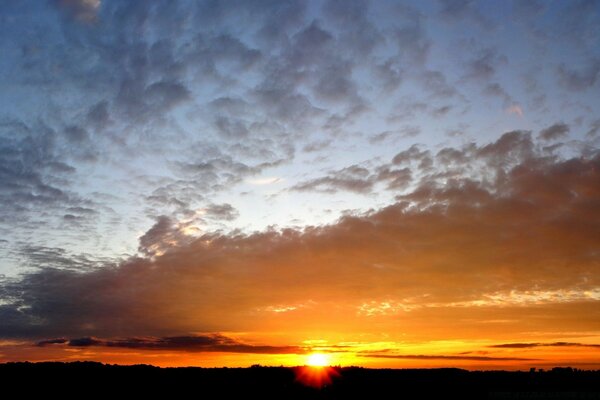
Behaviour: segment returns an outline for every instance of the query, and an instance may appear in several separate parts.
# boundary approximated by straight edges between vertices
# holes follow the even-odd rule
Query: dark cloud
[[[37,342],[36,345],[41,347],[49,345],[60,344],[64,344],[70,341],[64,338],[57,338],[55,339],[50,339],[42,340]]]
[[[82,338],[70,339],[67,344],[72,347],[83,347],[96,346],[104,344],[105,343],[101,340],[96,338],[89,337],[86,337]],[[36,343],[39,345],[44,342],[44,341]]]
[[[41,347],[49,345],[64,344],[71,347],[103,347],[137,349],[152,350],[164,350],[192,352],[219,352],[265,354],[303,354],[308,351],[303,348],[295,346],[283,346],[251,345],[240,342],[219,334],[213,334],[211,335],[177,336],[156,338],[152,337],[117,339],[103,339],[92,337],[88,337],[69,339],[53,339],[38,341],[36,344]]]
[[[570,129],[567,124],[560,122],[562,123],[556,123],[544,129],[539,132],[538,138],[548,141],[553,140],[566,136]]]
[[[540,359],[513,357],[502,357],[480,356],[454,355],[410,355],[388,354],[359,354],[360,357],[378,358],[395,359],[431,360],[455,360],[478,361],[534,361]]]
[[[76,271],[84,271],[106,265],[107,259],[99,257],[86,253],[74,254],[63,248],[30,245],[21,246],[19,253],[23,256],[26,265],[38,268],[47,268],[68,269]],[[75,222],[83,220],[83,218],[68,214],[64,214],[63,219],[67,222]]]
[[[145,233],[139,239],[139,244],[138,251],[147,256],[161,255],[168,250],[188,242],[192,239],[182,231],[185,229],[185,224],[181,224],[167,216],[160,216],[156,219],[156,223]]]

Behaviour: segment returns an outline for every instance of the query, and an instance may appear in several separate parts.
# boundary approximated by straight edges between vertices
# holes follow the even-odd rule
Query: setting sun
[[[309,366],[316,367],[323,367],[329,365],[329,358],[325,355],[321,353],[314,353],[310,355],[309,355],[307,359],[307,363]]]

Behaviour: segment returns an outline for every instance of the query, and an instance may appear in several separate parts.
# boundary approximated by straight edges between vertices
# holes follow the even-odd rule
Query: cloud
[[[51,261],[53,254],[44,255],[51,265],[0,283],[0,297],[10,300],[0,307],[2,337],[159,337],[196,332],[242,331],[255,329],[268,322],[288,329],[325,324],[334,331],[352,324],[365,327],[364,318],[385,318],[359,314],[361,304],[382,301],[422,306],[397,309],[396,313],[411,312],[413,318],[405,320],[406,331],[416,333],[425,326],[434,326],[448,333],[471,329],[469,324],[449,324],[448,318],[489,319],[490,307],[501,317],[509,311],[520,329],[543,330],[549,319],[539,317],[541,310],[552,315],[552,324],[577,317],[576,329],[589,330],[600,283],[595,272],[598,259],[596,233],[600,228],[599,153],[593,152],[571,158],[549,156],[534,143],[529,132],[512,131],[490,144],[441,149],[436,156],[415,147],[401,152],[386,166],[399,170],[380,182],[408,179],[410,163],[413,189],[398,195],[394,204],[371,212],[350,214],[327,226],[263,231],[249,234],[209,232],[188,237],[181,222],[162,216],[140,239],[140,251],[146,258],[129,258],[116,265],[82,272],[77,268],[68,268],[69,260]],[[340,172],[349,182],[331,180],[314,182],[327,191],[364,181],[369,188],[376,174],[356,164]],[[295,314],[294,320],[271,320],[282,316],[263,311],[274,305],[307,303],[314,304],[281,315]]]
[[[227,203],[222,204],[212,204],[204,209],[206,217],[213,218],[219,220],[223,220],[230,221],[236,219],[239,215],[238,211],[234,207]]]
[[[360,357],[376,358],[395,359],[427,360],[456,360],[479,361],[531,361],[538,360],[540,359],[513,357],[502,357],[480,356],[452,355],[410,355],[388,354],[359,354]]]
[[[522,108],[518,105],[512,105],[505,110],[510,114],[515,114],[519,116],[519,117],[523,117],[524,114]]]
[[[188,243],[192,238],[185,232],[189,224],[184,223],[180,223],[167,216],[159,216],[153,226],[139,238],[139,244],[138,251],[147,256],[163,255],[169,249]]]
[[[78,20],[82,22],[90,23],[96,21],[97,15],[101,6],[101,0],[55,0],[56,4],[61,8],[65,10],[73,17]]]
[[[42,347],[47,346],[66,345],[70,347],[104,347],[133,349],[156,350],[164,350],[192,352],[218,352],[241,353],[264,354],[303,354],[307,352],[305,348],[294,346],[280,346],[254,345],[246,344],[219,334],[213,334],[209,335],[180,336],[164,337],[147,337],[137,338],[115,339],[110,340],[92,337],[86,337],[70,339],[68,340],[63,338],[55,339],[49,339],[38,341],[36,345]]]
[[[538,138],[548,141],[557,139],[566,136],[570,129],[567,124],[560,122],[562,123],[556,123],[540,131]]]
[[[493,28],[494,24],[482,15],[478,8],[478,3],[471,0],[439,0],[441,7],[440,13],[443,18],[453,23],[468,22],[473,22],[487,29]]]
[[[70,341],[64,338],[57,338],[55,339],[50,339],[42,340],[37,342],[36,345],[42,347],[47,345],[62,344],[69,342]]]
[[[369,170],[358,165],[354,165],[349,167],[333,172],[328,176],[323,177],[301,182],[291,187],[290,190],[295,191],[318,191],[328,193],[333,193],[339,190],[344,190],[359,193],[367,193],[373,188],[374,182],[371,178]]]
[[[590,124],[590,128],[586,134],[587,137],[595,137],[600,131],[600,119],[599,119],[592,121],[592,123]]]
[[[480,80],[486,82],[492,79],[495,75],[498,67],[507,63],[507,59],[505,55],[498,54],[498,50],[493,48],[487,48],[480,51],[477,57],[468,63],[468,71],[466,77],[470,79]]]
[[[583,68],[577,69],[573,69],[563,64],[558,66],[558,77],[563,86],[573,91],[584,91],[593,88],[600,79],[600,59],[592,59]]]
[[[600,344],[587,344],[583,343],[561,342],[552,342],[550,343],[512,343],[493,345],[487,347],[496,348],[507,348],[518,349],[525,348],[548,347],[581,347],[600,348]]]

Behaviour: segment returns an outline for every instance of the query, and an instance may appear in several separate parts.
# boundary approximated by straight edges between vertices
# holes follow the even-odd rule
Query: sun
[[[313,353],[308,356],[307,361],[306,360],[308,366],[315,367],[323,367],[329,365],[329,357],[324,354],[320,353]]]

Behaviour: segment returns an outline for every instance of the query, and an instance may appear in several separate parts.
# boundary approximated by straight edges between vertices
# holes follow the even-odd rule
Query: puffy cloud
[[[441,169],[418,178],[414,191],[398,196],[398,203],[364,214],[346,216],[329,226],[240,234],[209,233],[187,238],[175,222],[163,216],[140,240],[140,247],[153,258],[132,258],[116,266],[83,272],[58,266],[34,271],[18,279],[7,280],[0,286],[2,297],[12,300],[2,306],[3,322],[0,333],[4,337],[161,337],[200,331],[207,332],[254,330],[265,324],[300,327],[324,324],[330,329],[361,329],[365,318],[385,318],[385,314],[360,314],[360,306],[373,301],[406,304],[392,313],[411,313],[405,329],[422,334],[423,324],[445,327],[451,336],[448,318],[465,318],[466,312],[473,321],[485,321],[490,309],[506,308],[515,323],[543,329],[549,322],[532,314],[542,309],[552,313],[553,327],[577,313],[579,329],[593,329],[595,324],[585,310],[596,305],[599,283],[595,269],[598,259],[596,233],[600,227],[600,192],[598,188],[600,154],[574,158],[547,157],[536,149],[528,132],[509,132],[492,144],[440,151]],[[443,169],[452,169],[455,164],[480,164],[471,177],[444,178]],[[285,313],[263,312],[273,305],[309,303]],[[423,159],[421,150],[413,149],[395,160],[401,162]],[[356,165],[348,170],[356,177],[369,177],[369,171]],[[273,320],[294,313],[294,319]]]
[[[538,136],[540,139],[549,141],[550,140],[554,140],[566,136],[570,129],[569,126],[562,122],[558,123],[552,125],[545,129],[541,130]]]

